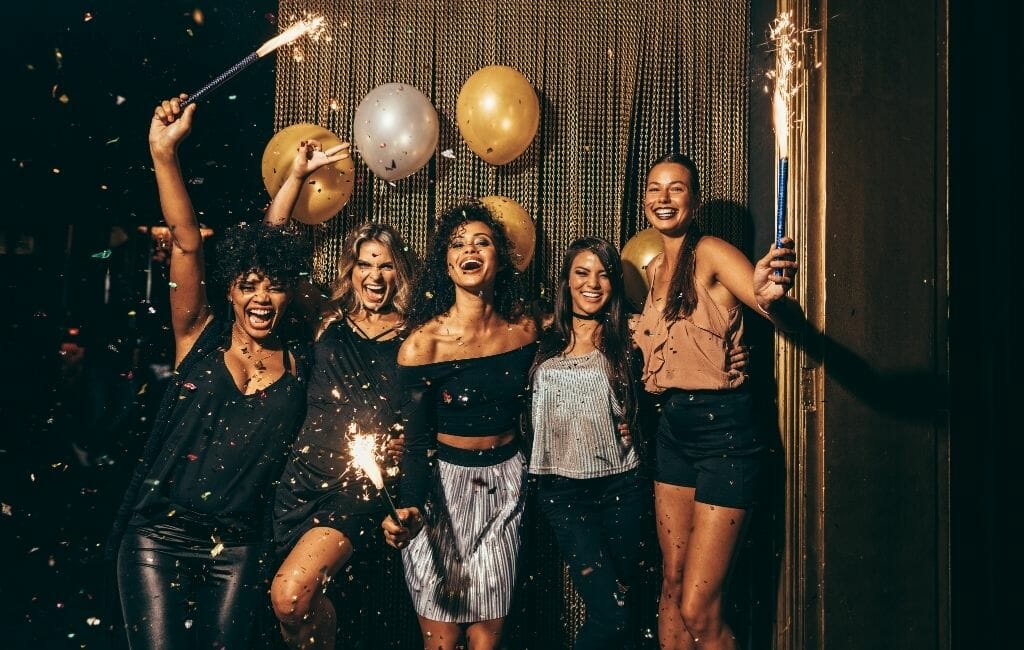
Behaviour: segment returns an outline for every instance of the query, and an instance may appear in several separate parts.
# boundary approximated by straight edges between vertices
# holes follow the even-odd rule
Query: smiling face
[[[693,190],[693,181],[690,170],[678,163],[666,162],[654,166],[648,174],[644,202],[645,215],[650,225],[665,235],[679,235],[686,231],[699,204],[699,198]]]
[[[448,244],[446,258],[448,273],[456,287],[471,290],[480,290],[493,285],[499,269],[498,256],[494,241],[494,233],[487,224],[477,221],[470,221],[458,226]]]
[[[360,245],[357,258],[351,272],[352,288],[359,303],[363,308],[371,312],[386,312],[392,309],[397,286],[397,278],[396,265],[389,248],[377,240],[367,240]]]
[[[256,272],[249,272],[240,276],[232,283],[228,293],[236,323],[252,340],[261,340],[270,335],[291,299],[291,291],[283,284],[266,277]]]
[[[593,315],[602,312],[611,296],[612,285],[606,269],[596,254],[588,249],[577,254],[570,266],[568,280],[568,286],[571,299],[573,312],[582,315]]]

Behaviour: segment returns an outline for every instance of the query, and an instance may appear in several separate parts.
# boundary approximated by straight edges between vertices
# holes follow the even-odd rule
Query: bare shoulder
[[[399,365],[406,366],[414,366],[427,364],[436,361],[437,343],[437,338],[431,327],[431,322],[417,328],[410,333],[400,347],[397,360]]]
[[[509,340],[513,343],[513,347],[518,348],[534,342],[538,339],[538,326],[536,320],[532,317],[528,315],[523,315],[516,321],[509,324]]]
[[[728,241],[717,237],[705,235],[701,238],[695,250],[698,264],[708,266],[716,273],[725,268],[727,269],[737,264],[742,268],[750,264],[749,260],[741,251]]]

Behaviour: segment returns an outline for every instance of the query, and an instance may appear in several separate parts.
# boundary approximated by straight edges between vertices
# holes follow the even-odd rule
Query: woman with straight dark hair
[[[572,242],[566,251],[558,280],[553,323],[542,336],[532,370],[532,451],[528,472],[538,476],[538,501],[552,529],[577,591],[586,605],[586,617],[574,641],[576,650],[620,647],[628,642],[630,616],[629,587],[634,584],[642,560],[643,542],[648,539],[652,501],[650,480],[640,473],[640,456],[632,442],[637,436],[620,436],[620,424],[630,423],[629,431],[638,433],[631,344],[624,305],[622,266],[619,254],[608,241],[589,236]]]
[[[643,387],[661,402],[656,445],[655,508],[658,536],[663,558],[663,580],[659,608],[659,637],[661,649],[704,648],[735,648],[735,637],[723,617],[723,594],[726,577],[748,510],[755,504],[765,444],[754,418],[745,374],[728,372],[727,357],[743,340],[743,304],[785,330],[795,325],[800,307],[788,296],[797,267],[790,238],[771,250],[754,265],[737,249],[724,240],[700,234],[694,223],[701,199],[696,164],[683,154],[671,154],[656,161],[647,173],[643,204],[648,222],[660,233],[665,250],[647,266],[648,296],[634,331],[634,340],[644,355]]]

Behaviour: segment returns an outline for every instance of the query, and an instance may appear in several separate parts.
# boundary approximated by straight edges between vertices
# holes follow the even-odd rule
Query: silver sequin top
[[[616,425],[623,419],[623,409],[616,399],[609,380],[611,369],[607,360],[598,349],[581,356],[555,356],[542,363],[535,373],[532,401],[533,444],[529,472],[533,474],[551,474],[580,479],[614,475],[636,467],[640,461],[633,446],[624,446]]]

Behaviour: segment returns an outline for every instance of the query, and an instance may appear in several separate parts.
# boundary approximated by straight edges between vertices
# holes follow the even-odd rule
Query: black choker
[[[603,319],[604,315],[603,313],[587,314],[583,314],[573,311],[572,316],[577,319],[590,321],[599,320]]]

